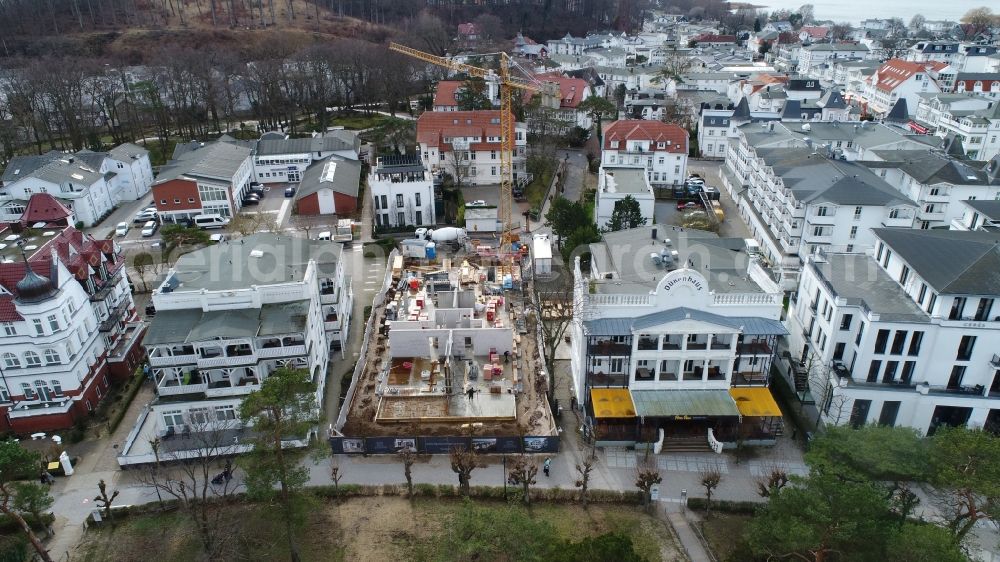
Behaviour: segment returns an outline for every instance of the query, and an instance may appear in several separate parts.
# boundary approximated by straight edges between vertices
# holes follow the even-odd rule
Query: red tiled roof
[[[72,212],[56,198],[47,193],[37,193],[30,196],[25,210],[22,214],[20,221],[22,225],[27,225],[42,222],[50,223],[59,221],[71,216]]]
[[[501,137],[500,110],[482,110],[480,111],[461,111],[425,112],[417,119],[417,142],[446,152],[452,150],[451,144],[444,141],[445,138],[458,137],[476,137],[482,140],[469,146],[473,150],[487,150],[491,148],[500,149],[500,143],[486,143],[486,137]],[[509,135],[513,135],[513,131],[509,131]]]
[[[460,81],[442,81],[438,82],[433,103],[433,106],[448,106],[453,107],[458,105],[456,98],[459,88],[464,84]]]
[[[825,26],[804,26],[800,29],[800,33],[806,33],[810,37],[814,39],[821,39],[826,38],[829,32],[829,28]]]
[[[0,263],[0,284],[9,294],[0,295],[0,322],[13,322],[23,320],[22,316],[18,313],[14,304],[14,299],[17,295],[16,284],[24,278],[26,269],[23,261],[16,260],[8,263]],[[37,262],[30,262],[31,269],[37,274],[47,277],[51,275],[51,263]]]
[[[876,80],[875,85],[878,89],[888,92],[891,92],[907,81],[911,77],[916,73],[926,72],[927,68],[927,64],[894,59],[890,59],[880,67],[870,79]]]
[[[555,72],[535,75],[536,79],[543,82],[558,82],[561,96],[560,107],[565,108],[575,109],[583,100],[589,89],[589,85],[585,80],[578,78],[567,77]]]
[[[461,35],[472,35],[477,33],[477,28],[475,23],[463,23],[458,25],[458,33]]]
[[[666,142],[666,151],[673,153],[681,153],[686,154],[688,150],[688,134],[685,129],[675,124],[644,120],[619,120],[607,125],[604,132],[604,149],[611,149],[611,141],[646,140],[656,142]]]

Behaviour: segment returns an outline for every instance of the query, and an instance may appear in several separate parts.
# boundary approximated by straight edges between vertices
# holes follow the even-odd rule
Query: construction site
[[[341,435],[353,438],[383,437],[412,438],[424,436],[485,437],[538,437],[558,435],[547,398],[548,377],[529,323],[530,307],[525,304],[520,265],[505,265],[487,257],[471,255],[460,258],[433,260],[392,257],[383,300],[373,308],[364,363],[353,386]]]

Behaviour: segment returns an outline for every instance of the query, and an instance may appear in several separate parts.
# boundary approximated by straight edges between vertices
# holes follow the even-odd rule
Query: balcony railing
[[[187,355],[161,356],[149,356],[149,362],[152,367],[160,367],[175,366],[189,364],[196,364],[198,359],[196,354],[189,354]]]
[[[597,344],[592,344],[588,346],[588,354],[595,356],[620,356],[629,355],[631,352],[631,346],[623,343],[607,342],[602,342]]]
[[[262,359],[289,356],[301,356],[306,354],[306,346],[302,343],[301,345],[281,346],[261,348],[256,351],[257,356]]]
[[[743,355],[769,355],[773,352],[770,346],[762,342],[752,342],[750,343],[742,343],[737,346],[737,353]]]
[[[637,346],[638,350],[656,350],[658,343],[656,339],[643,338],[638,340]]]
[[[209,358],[198,358],[197,362],[198,368],[228,367],[229,366],[252,365],[258,361],[258,355],[253,353],[242,355],[237,355],[227,356],[223,355]]]

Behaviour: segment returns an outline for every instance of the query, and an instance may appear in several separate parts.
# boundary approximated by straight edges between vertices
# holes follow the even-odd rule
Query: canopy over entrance
[[[637,415],[643,417],[676,418],[726,417],[738,417],[740,413],[736,403],[727,390],[633,390],[631,394]]]
[[[764,387],[754,387],[750,388],[738,387],[729,389],[729,393],[736,404],[741,416],[748,417],[781,417],[782,413],[768,388]]]
[[[632,418],[636,417],[636,411],[628,388],[609,388],[605,389],[591,389],[591,401],[595,418],[599,419],[622,418]]]

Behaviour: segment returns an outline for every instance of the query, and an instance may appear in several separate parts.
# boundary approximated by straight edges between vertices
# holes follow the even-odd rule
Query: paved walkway
[[[671,510],[666,513],[666,517],[673,527],[678,539],[691,562],[711,562],[715,559],[709,555],[701,541],[683,513],[677,510]]]

